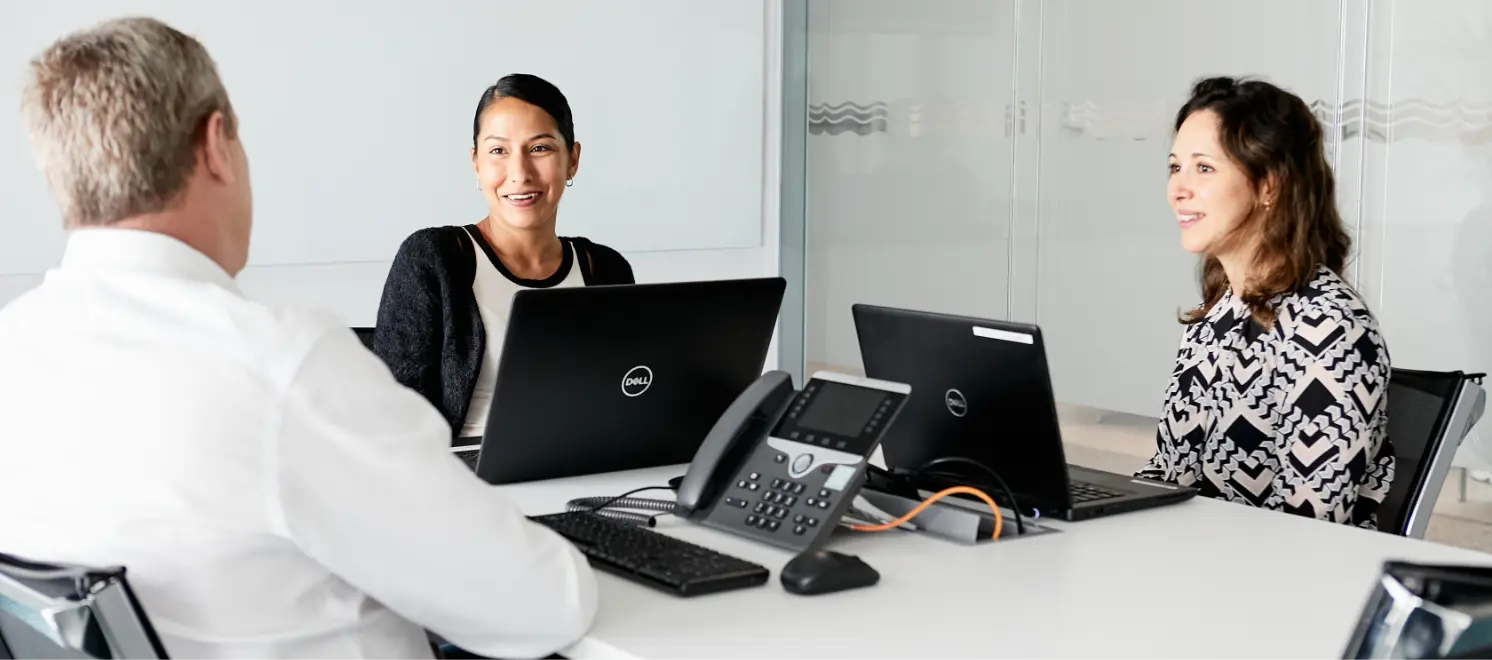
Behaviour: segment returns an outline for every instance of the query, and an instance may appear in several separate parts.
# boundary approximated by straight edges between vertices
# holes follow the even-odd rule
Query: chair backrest
[[[1459,444],[1480,417],[1485,407],[1485,392],[1480,384],[1483,374],[1423,371],[1394,368],[1391,373],[1388,397],[1388,437],[1395,450],[1395,475],[1388,494],[1378,511],[1378,526],[1381,531],[1422,539]]]
[[[0,658],[167,658],[166,652],[126,579],[124,568],[94,568],[41,563],[0,553]]]
[[[372,350],[375,331],[374,327],[352,327],[352,329],[357,336],[368,349]]]

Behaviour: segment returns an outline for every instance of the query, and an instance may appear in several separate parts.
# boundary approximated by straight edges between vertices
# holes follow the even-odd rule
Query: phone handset
[[[742,392],[717,421],[700,446],[677,490],[676,516],[694,520],[707,514],[710,505],[739,467],[739,463],[771,429],[795,392],[790,375],[782,371],[768,371]]]

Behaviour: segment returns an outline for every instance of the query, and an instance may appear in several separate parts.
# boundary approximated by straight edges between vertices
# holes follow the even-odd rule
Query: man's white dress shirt
[[[579,639],[594,618],[596,579],[583,556],[557,534],[526,520],[518,508],[472,474],[449,450],[449,427],[418,394],[400,386],[348,328],[326,313],[268,307],[243,297],[228,274],[204,255],[169,237],[144,231],[91,229],[72,232],[62,264],[0,314],[0,551],[42,561],[123,566],[170,654],[179,657],[429,657],[424,627],[477,654],[514,657],[549,654]]]

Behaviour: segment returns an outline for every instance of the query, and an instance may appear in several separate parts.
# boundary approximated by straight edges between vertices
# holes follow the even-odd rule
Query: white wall
[[[779,116],[776,107],[780,13],[777,0],[722,0],[705,7],[691,0],[498,2],[471,0],[363,3],[352,13],[337,5],[286,0],[223,7],[179,0],[89,1],[0,7],[0,81],[9,81],[0,97],[0,150],[0,215],[6,218],[6,240],[0,242],[0,303],[34,285],[59,256],[63,239],[51,202],[25,148],[15,102],[26,60],[59,35],[107,17],[136,13],[156,16],[202,39],[217,61],[241,120],[254,174],[257,231],[249,266],[238,279],[249,295],[268,301],[329,307],[352,325],[372,324],[389,260],[402,237],[423,226],[476,222],[486,212],[468,166],[471,113],[482,90],[506,72],[527,71],[551,79],[569,96],[583,153],[581,172],[561,205],[560,233],[584,235],[622,250],[642,282],[766,276],[778,274],[777,187]]]
[[[814,104],[885,104],[886,130],[813,135],[809,155],[809,299],[808,360],[853,368],[860,364],[848,305],[871,302],[1039,322],[1045,332],[1058,399],[1152,417],[1157,416],[1181,331],[1174,315],[1197,300],[1196,259],[1183,251],[1163,196],[1172,119],[1195,79],[1208,74],[1255,75],[1283,85],[1313,104],[1327,127],[1342,214],[1356,242],[1350,275],[1380,318],[1395,367],[1492,372],[1492,310],[1492,269],[1492,2],[1481,0],[1261,0],[1245,3],[1180,0],[933,0],[917,3],[811,0],[810,95]],[[825,112],[820,121],[844,120],[845,112]],[[1492,451],[1466,460],[1492,464]]]

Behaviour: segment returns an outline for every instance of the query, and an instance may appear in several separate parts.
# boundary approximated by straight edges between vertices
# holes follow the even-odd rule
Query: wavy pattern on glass
[[[809,106],[808,128],[811,135],[837,135],[848,133],[864,136],[874,133],[885,133],[888,128],[888,108],[886,103],[877,101],[866,105],[850,102],[835,104],[818,103]]]
[[[1319,99],[1310,103],[1311,112],[1342,141],[1360,137],[1379,142],[1419,141],[1477,146],[1492,143],[1492,104],[1440,103],[1411,98],[1389,104],[1352,98],[1341,105],[1340,111],[1331,103]],[[1058,109],[1058,127],[1067,134],[1095,139],[1141,140],[1167,137],[1175,108],[1160,102],[1126,103],[1100,105],[1090,101],[1062,103]]]

